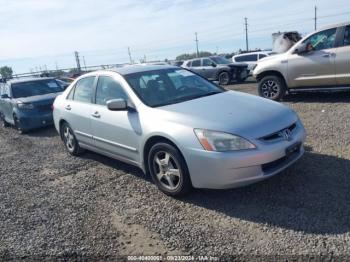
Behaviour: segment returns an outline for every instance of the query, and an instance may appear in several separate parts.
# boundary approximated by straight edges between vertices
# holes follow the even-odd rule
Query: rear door
[[[337,86],[350,86],[350,25],[349,25],[342,29],[343,30],[339,45],[339,46],[336,51],[335,65]]]
[[[76,136],[79,142],[92,146],[93,144],[91,125],[92,103],[94,86],[96,81],[96,76],[88,76],[79,80],[69,94],[67,99],[65,102],[65,109],[66,113],[64,116],[65,119],[73,129]]]
[[[194,61],[193,59],[191,65],[190,70],[204,77],[205,77],[203,73],[202,67],[201,64],[201,59],[195,59]]]
[[[98,76],[95,98],[95,102],[92,113],[91,122],[95,146],[99,149],[117,156],[125,160],[136,163],[140,160],[138,158],[139,138],[141,134],[140,123],[137,110],[110,111],[107,107],[107,101],[114,99],[123,99],[127,101],[129,98],[125,90],[118,80],[111,76],[105,75]]]
[[[289,87],[314,87],[331,86],[336,84],[335,71],[335,51],[336,53],[335,41],[337,32],[337,28],[332,28],[315,33],[303,41],[304,44],[310,44],[313,46],[313,50],[302,54],[293,53],[288,58],[288,79]]]

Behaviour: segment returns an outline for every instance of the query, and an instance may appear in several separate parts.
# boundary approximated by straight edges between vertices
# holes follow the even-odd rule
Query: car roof
[[[272,51],[252,51],[254,52],[250,52],[238,54],[233,56],[233,57],[237,57],[246,55],[257,54],[267,54],[276,53]]]
[[[313,32],[313,33],[328,29],[334,28],[337,27],[341,27],[350,25],[350,21],[346,21],[348,22],[345,22],[334,24],[329,25],[321,27],[316,31]]]
[[[113,69],[98,71],[96,72],[106,72],[106,71],[119,73],[121,75],[129,75],[129,74],[145,72],[158,70],[165,69],[176,69],[180,68],[175,66],[169,65],[129,65],[131,66],[126,66],[114,69]]]
[[[22,83],[31,82],[47,80],[52,80],[56,78],[50,77],[43,77],[37,78],[39,77],[34,78],[36,77],[32,77],[30,78],[24,78],[12,79],[6,82],[10,84]]]

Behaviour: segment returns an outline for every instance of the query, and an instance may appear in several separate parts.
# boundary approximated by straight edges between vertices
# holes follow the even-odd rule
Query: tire
[[[19,134],[25,134],[26,131],[21,127],[21,124],[19,120],[16,115],[13,115],[15,129],[17,130]]]
[[[161,191],[167,195],[176,197],[184,195],[191,191],[192,185],[186,163],[180,152],[173,146],[167,143],[161,142],[153,145],[149,152],[148,157],[148,169],[151,176],[153,180],[156,185]]]
[[[284,81],[281,77],[274,75],[269,75],[271,76],[266,76],[259,82],[258,89],[259,95],[262,97],[276,101],[280,101],[286,94],[287,87],[286,86]]]
[[[70,154],[73,156],[78,156],[82,154],[83,153],[83,149],[79,146],[78,140],[77,140],[75,135],[68,123],[63,123],[61,127],[61,136],[65,146],[69,154]]]
[[[4,115],[0,112],[0,116],[1,126],[5,128],[10,126],[10,124],[6,122]]]
[[[220,73],[218,77],[219,83],[221,85],[226,85],[230,84],[231,80],[230,74],[228,72],[224,71]]]

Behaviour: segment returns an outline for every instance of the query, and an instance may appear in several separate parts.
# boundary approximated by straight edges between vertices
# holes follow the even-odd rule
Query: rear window
[[[242,62],[257,61],[257,54],[253,54],[251,55],[244,55],[236,57],[235,56],[235,61],[238,62]]]
[[[42,80],[38,81],[32,81],[28,82],[14,83],[11,85],[12,89],[12,94],[13,98],[19,98],[35,96],[43,95],[51,93],[55,93],[62,92],[63,88],[54,80]]]
[[[192,67],[200,67],[201,65],[201,60],[197,59],[199,60],[193,60],[192,63]]]

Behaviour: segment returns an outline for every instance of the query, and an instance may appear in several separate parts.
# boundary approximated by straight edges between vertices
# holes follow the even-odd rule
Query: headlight
[[[27,110],[34,109],[34,105],[29,103],[18,103],[17,106],[19,109],[25,109]]]
[[[253,149],[257,147],[247,140],[241,137],[231,134],[223,132],[214,131],[202,129],[195,129],[194,131],[196,135],[204,149],[208,151],[216,151],[220,152],[231,151],[235,151],[249,149]]]

